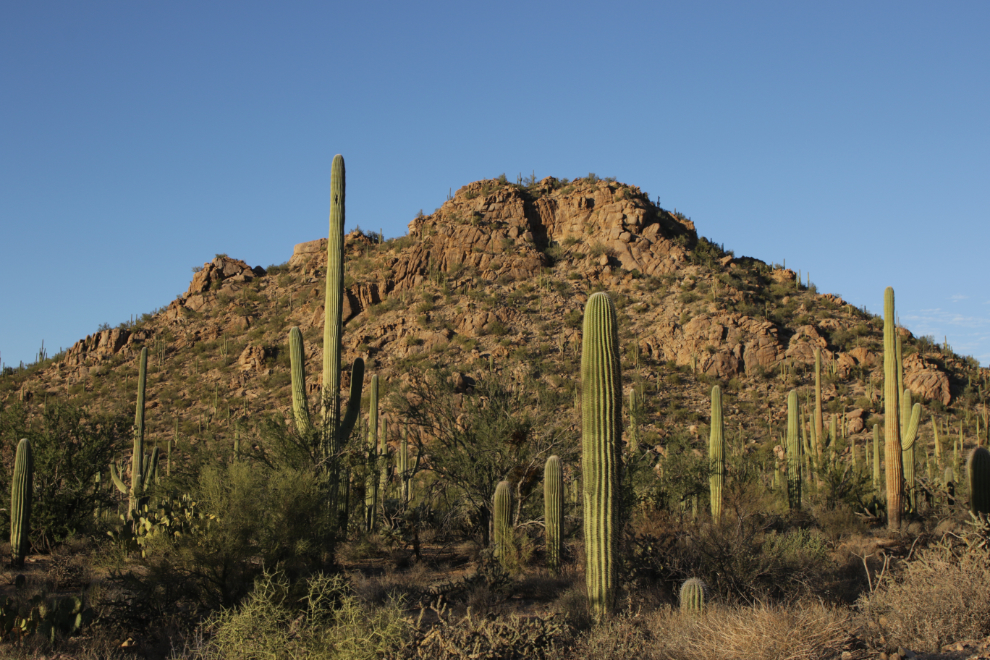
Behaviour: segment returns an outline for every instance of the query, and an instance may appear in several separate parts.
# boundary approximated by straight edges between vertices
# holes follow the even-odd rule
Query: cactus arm
[[[150,458],[146,464],[146,470],[143,479],[142,491],[147,490],[156,471],[159,458],[159,449],[156,445],[152,451]]]
[[[294,417],[299,434],[305,437],[309,436],[311,430],[306,389],[305,366],[304,347],[302,334],[298,327],[292,327],[289,334],[290,352],[292,400]]]
[[[341,449],[351,434],[360,412],[364,373],[364,362],[362,358],[356,358],[352,366],[349,398],[345,414],[339,427],[337,443]]]
[[[128,487],[124,484],[122,479],[119,475],[118,471],[115,465],[112,462],[110,465],[110,470],[112,481],[115,486],[121,493],[125,495],[129,493]]]

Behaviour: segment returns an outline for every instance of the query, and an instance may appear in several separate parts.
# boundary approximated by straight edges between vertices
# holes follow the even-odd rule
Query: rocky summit
[[[590,292],[608,290],[619,305],[627,391],[637,383],[653,383],[656,394],[646,426],[660,444],[672,424],[702,421],[711,379],[726,383],[737,399],[727,418],[749,434],[752,442],[771,441],[784,414],[784,395],[790,388],[806,383],[818,347],[827,373],[826,402],[854,434],[868,432],[882,392],[882,320],[801,282],[794,271],[750,257],[740,257],[701,236],[687,216],[660,208],[635,186],[590,177],[568,182],[549,177],[526,187],[494,178],[464,185],[434,213],[413,218],[404,237],[388,239],[356,229],[345,237],[344,360],[362,356],[386,381],[406,379],[415,371],[443,365],[471,379],[491,370],[510,375],[533,369],[552,387],[574,389],[580,342],[580,313]],[[101,407],[133,398],[133,384],[118,375],[133,375],[140,346],[150,346],[155,377],[148,382],[151,436],[171,433],[177,419],[185,432],[194,434],[235,417],[288,410],[290,400],[286,333],[294,325],[304,330],[308,372],[320,373],[326,237],[296,245],[286,263],[266,269],[220,254],[197,270],[186,293],[158,311],[136,321],[90,335],[16,385],[20,397],[61,393]],[[904,384],[918,397],[947,411],[980,374],[976,363],[900,328],[905,343]],[[674,370],[678,381],[663,383],[663,375]],[[319,392],[320,382],[311,378],[310,391]]]

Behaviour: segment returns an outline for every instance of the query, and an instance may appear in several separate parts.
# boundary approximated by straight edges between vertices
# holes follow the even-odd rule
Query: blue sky
[[[955,350],[990,364],[990,291],[985,262],[990,239],[990,2],[524,3],[4,2],[0,6],[0,360],[9,365],[33,360],[43,339],[50,354],[98,329],[167,304],[187,288],[192,268],[223,252],[263,266],[288,260],[293,244],[326,235],[330,162],[335,153],[345,154],[348,178],[348,224],[400,236],[419,209],[429,212],[443,203],[450,188],[496,175],[615,176],[692,217],[701,233],[735,251],[809,272],[821,292],[836,292],[855,305],[881,312],[884,286],[895,287],[900,320],[917,334],[946,337]]]

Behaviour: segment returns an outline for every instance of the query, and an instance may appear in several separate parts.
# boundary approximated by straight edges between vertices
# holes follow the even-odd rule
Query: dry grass
[[[860,601],[861,608],[879,642],[893,643],[935,653],[946,643],[990,635],[990,611],[986,608],[990,599],[990,567],[985,553],[977,551],[957,553],[947,546],[941,545],[920,551],[914,560],[905,563],[896,579],[888,579],[871,594],[864,595]]]
[[[666,609],[644,616],[619,618],[611,623],[589,631],[567,657],[585,660],[603,660],[615,658],[639,658],[650,660],[812,660],[835,657],[850,646],[853,638],[849,630],[853,627],[848,611],[813,603],[788,605],[758,605],[754,607],[716,607],[701,615],[683,614],[676,610]]]

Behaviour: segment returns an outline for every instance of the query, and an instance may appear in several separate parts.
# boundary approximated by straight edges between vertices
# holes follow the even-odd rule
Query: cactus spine
[[[544,486],[546,557],[548,567],[554,572],[558,572],[561,566],[563,529],[564,499],[563,473],[561,461],[558,456],[554,455],[547,459],[544,472]]]
[[[717,521],[720,517],[722,508],[722,490],[725,468],[725,447],[723,413],[720,386],[714,385],[711,392],[711,425],[709,447],[710,473],[710,501],[712,518]]]
[[[292,403],[295,422],[300,435],[307,438],[311,432],[311,426],[306,388],[304,347],[302,334],[298,327],[291,327],[289,335],[291,375]]]
[[[885,290],[884,311],[884,413],[885,435],[886,489],[887,500],[888,528],[892,530],[900,530],[903,507],[903,484],[902,453],[898,415],[899,392],[898,387],[898,366],[896,356],[896,339],[894,290],[890,287]]]
[[[114,484],[121,493],[129,496],[128,510],[133,517],[139,510],[144,491],[148,487],[151,474],[151,461],[145,458],[144,449],[145,392],[146,387],[147,347],[143,347],[139,359],[139,369],[135,415],[131,476],[131,483],[130,488],[126,487],[114,464],[110,464],[111,477]]]
[[[621,383],[616,310],[610,297],[605,292],[597,292],[588,299],[584,313],[581,369],[582,391],[582,477],[584,484],[584,522],[587,592],[592,613],[598,619],[612,611],[615,601],[618,578],[616,561],[619,523],[621,424]]]
[[[978,447],[973,450],[967,463],[967,471],[970,488],[970,501],[972,513],[977,516],[990,514],[990,451],[983,447]]]
[[[683,613],[699,614],[704,612],[706,605],[708,588],[703,581],[697,578],[690,578],[683,583],[679,593],[680,608]]]
[[[11,484],[11,534],[10,541],[11,545],[12,559],[15,566],[23,566],[28,549],[28,541],[33,491],[33,457],[30,441],[22,438],[17,445],[14,469]]]
[[[502,480],[497,484],[493,500],[495,556],[501,561],[503,565],[507,564],[511,553],[512,537],[512,525],[511,521],[512,509],[512,495],[510,482]]]
[[[799,509],[801,505],[801,455],[798,431],[798,399],[796,390],[791,390],[788,396],[788,417],[786,447],[788,466],[787,472],[788,486],[788,502],[791,509]]]

